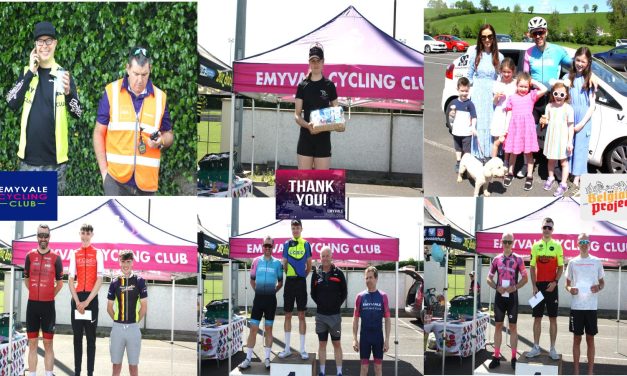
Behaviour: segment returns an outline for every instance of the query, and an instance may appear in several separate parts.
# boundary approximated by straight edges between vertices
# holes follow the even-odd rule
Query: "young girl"
[[[561,182],[553,195],[557,197],[562,197],[568,188],[568,181],[569,169],[568,156],[572,153],[573,147],[573,121],[574,117],[573,110],[569,103],[570,98],[568,90],[563,81],[558,81],[553,86],[549,98],[549,103],[546,108],[545,113],[545,117],[540,120],[541,124],[546,125],[548,124],[543,152],[548,160],[548,178],[544,185],[544,190],[550,190],[555,180],[554,174],[555,162],[559,159],[562,169],[562,173]]]
[[[574,149],[569,161],[571,165],[571,173],[573,176],[573,183],[575,187],[573,194],[577,194],[579,188],[580,176],[587,172],[588,153],[592,122],[591,117],[595,107],[595,94],[591,80],[591,64],[592,60],[590,50],[586,47],[580,47],[575,54],[570,71],[568,74],[568,80],[570,81],[569,92],[574,113]]]
[[[506,108],[507,98],[516,92],[516,83],[513,79],[516,68],[514,60],[506,56],[500,65],[500,80],[494,84],[493,89],[494,96],[493,101],[495,107],[490,130],[491,135],[493,139],[493,143],[491,156],[496,158],[500,146],[504,141],[508,124]],[[508,163],[508,154],[505,154],[504,159],[506,167]]]
[[[510,153],[508,173],[505,177],[504,184],[506,187],[510,185],[513,178],[513,171],[515,162],[518,154],[524,153],[527,166],[527,175],[524,186],[524,190],[531,190],[533,186],[533,166],[534,162],[532,153],[538,151],[539,147],[537,139],[536,126],[532,112],[535,102],[546,93],[547,89],[543,84],[535,80],[532,80],[529,74],[525,72],[520,72],[516,77],[516,93],[508,98],[506,106],[507,116],[509,125],[507,131],[504,144],[504,153]],[[532,85],[539,89],[531,89]]]

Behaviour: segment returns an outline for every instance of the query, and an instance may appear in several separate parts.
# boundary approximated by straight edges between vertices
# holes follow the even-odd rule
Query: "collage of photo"
[[[590,3],[488,0],[320,0],[315,4],[287,0],[154,2],[3,2],[0,6],[5,35],[0,44],[0,59],[7,68],[0,75],[1,109],[5,115],[0,122],[0,376],[154,375],[243,376],[554,375],[627,374],[627,276],[622,277],[627,260],[627,25],[623,0]]]

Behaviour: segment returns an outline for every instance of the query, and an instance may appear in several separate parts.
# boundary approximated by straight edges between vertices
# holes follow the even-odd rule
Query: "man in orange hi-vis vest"
[[[170,117],[165,93],[154,85],[150,79],[151,61],[147,49],[143,47],[135,47],[131,49],[126,67],[127,74],[121,79],[108,84],[99,105],[93,140],[96,157],[103,180],[104,194],[108,196],[141,195],[153,195],[157,192],[161,151],[170,147],[174,139]]]
[[[91,245],[91,240],[93,236],[93,225],[84,222],[80,229],[81,247],[70,254],[69,279],[69,285],[71,296],[71,321],[73,333],[75,376],[81,375],[83,347],[83,331],[87,339],[87,376],[93,376],[94,372],[96,341],[96,331],[98,323],[98,292],[102,283],[104,271],[104,260],[103,253]]]

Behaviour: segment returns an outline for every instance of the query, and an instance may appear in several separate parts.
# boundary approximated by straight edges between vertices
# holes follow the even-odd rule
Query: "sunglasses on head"
[[[513,244],[513,240],[502,240],[502,243],[505,245],[511,245]]]
[[[554,97],[565,98],[567,94],[565,92],[561,92],[555,91],[552,93]]]
[[[133,54],[131,55],[136,56],[140,54],[141,54],[146,57],[148,57],[147,49],[145,48],[136,48],[133,53]]]
[[[546,32],[546,31],[541,30],[543,31],[536,31],[531,33],[533,37],[543,36]]]
[[[589,240],[583,239],[585,240],[580,240],[577,242],[581,245],[586,245],[590,244],[590,240]]]
[[[490,35],[482,35],[480,36],[481,40],[493,40],[494,36],[493,34],[488,34]]]
[[[554,228],[551,226],[543,226],[542,229],[545,230],[551,230]]]
[[[44,238],[45,239],[50,237],[50,234],[48,233],[39,233],[36,235],[40,238]]]

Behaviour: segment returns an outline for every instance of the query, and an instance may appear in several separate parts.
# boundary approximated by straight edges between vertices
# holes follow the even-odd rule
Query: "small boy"
[[[450,123],[452,124],[452,131],[456,156],[455,172],[458,173],[461,158],[464,153],[470,153],[471,149],[471,137],[476,134],[476,113],[475,106],[469,98],[470,81],[465,77],[460,77],[457,83],[458,97],[451,102],[449,114]]]

